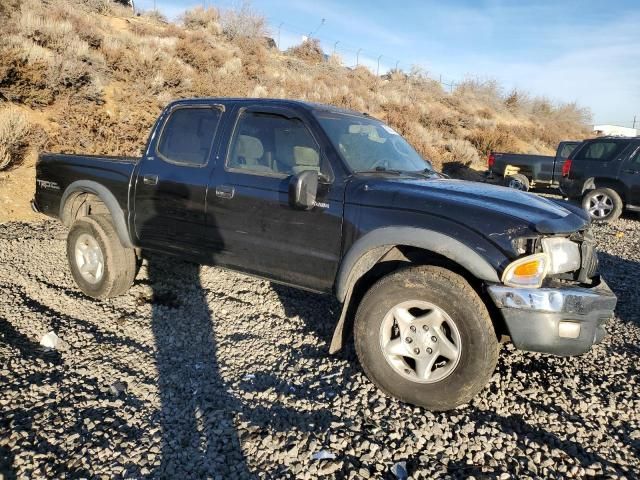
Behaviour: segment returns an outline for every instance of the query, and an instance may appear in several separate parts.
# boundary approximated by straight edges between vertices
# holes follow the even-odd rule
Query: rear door
[[[219,153],[208,200],[207,229],[207,242],[211,244],[213,253],[222,250],[224,254],[216,254],[215,262],[264,277],[318,291],[330,291],[336,274],[341,248],[344,184],[334,179],[333,170],[307,121],[294,111],[284,108],[263,105],[238,108],[235,113],[235,122],[231,125],[228,146]],[[292,207],[289,203],[289,186],[292,176],[306,170],[317,170],[321,177],[315,208],[306,211]]]
[[[224,108],[220,105],[179,105],[167,113],[158,137],[142,160],[135,180],[134,213],[135,232],[140,245],[146,248],[196,253],[201,250],[204,237],[205,205],[209,175],[214,163],[209,160]]]
[[[629,157],[623,161],[620,176],[621,181],[626,185],[628,198],[626,200],[627,203],[640,208],[640,142],[637,141],[633,143]]]

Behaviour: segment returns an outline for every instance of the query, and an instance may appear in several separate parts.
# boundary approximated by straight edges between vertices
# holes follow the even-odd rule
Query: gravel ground
[[[107,478],[315,478],[322,475],[339,478],[395,478],[391,467],[404,460],[411,478],[456,477],[636,477],[640,468],[640,401],[638,390],[640,319],[640,220],[630,217],[611,226],[596,227],[603,273],[620,298],[616,317],[608,326],[610,334],[603,343],[582,357],[560,358],[515,351],[509,344],[502,347],[500,362],[489,386],[469,405],[448,413],[432,413],[388,399],[366,380],[350,349],[334,358],[325,354],[339,307],[333,300],[210,267],[201,268],[159,256],[150,257],[129,294],[104,302],[87,299],[76,289],[65,262],[65,230],[55,222],[0,224],[0,471],[8,478],[100,477]],[[51,352],[39,346],[40,337],[53,329],[63,343]],[[312,455],[324,450],[336,459],[314,460]]]

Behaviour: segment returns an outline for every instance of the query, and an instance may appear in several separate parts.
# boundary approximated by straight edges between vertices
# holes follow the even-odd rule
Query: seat
[[[260,172],[273,172],[273,169],[261,163],[260,160],[263,156],[264,150],[262,143],[258,138],[246,135],[238,135],[232,158],[231,165],[232,168],[237,168]]]
[[[293,174],[297,174],[303,171],[312,170],[320,172],[319,153],[314,149],[309,147],[299,146],[293,146],[294,165],[292,167]]]

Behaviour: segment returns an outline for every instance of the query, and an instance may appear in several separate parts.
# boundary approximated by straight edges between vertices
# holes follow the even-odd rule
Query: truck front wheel
[[[67,239],[67,255],[72,275],[76,283],[83,293],[93,298],[102,299],[117,296],[127,291],[133,283],[137,269],[137,260],[133,249],[123,247],[119,239],[116,231],[109,217],[101,215],[91,215],[76,220],[71,227]]]
[[[357,312],[354,328],[354,338],[357,355],[365,373],[380,389],[403,401],[433,410],[448,410],[470,401],[488,382],[496,366],[499,346],[492,323],[484,303],[464,278],[447,269],[433,266],[418,266],[399,270],[379,280],[364,297]]]

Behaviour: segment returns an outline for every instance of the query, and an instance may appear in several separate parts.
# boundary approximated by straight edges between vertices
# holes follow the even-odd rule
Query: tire
[[[597,188],[586,193],[583,197],[582,202],[582,206],[589,215],[592,221],[602,223],[609,223],[615,221],[621,216],[623,209],[623,202],[620,196],[615,190],[608,188]]]
[[[123,247],[109,216],[97,215],[91,215],[76,220],[71,227],[67,239],[67,256],[72,275],[77,285],[85,295],[98,299],[105,299],[123,294],[132,286],[137,270],[137,259],[133,249]]]
[[[530,183],[528,178],[522,174],[516,174],[505,177],[504,181],[504,185],[510,188],[523,191],[529,191],[530,187]]]
[[[354,341],[357,355],[363,369],[370,380],[386,393],[408,403],[439,411],[449,410],[468,402],[487,384],[495,368],[498,359],[499,345],[487,308],[473,288],[460,276],[444,268],[432,266],[417,266],[396,271],[379,280],[366,294],[357,311],[354,327]],[[404,311],[408,308],[416,317],[404,325],[404,329],[391,348],[387,343],[386,335],[390,314],[393,322],[397,324],[396,317],[392,312]],[[403,347],[420,350],[420,365],[434,365],[423,370],[425,378],[418,378],[418,362],[406,356],[384,354],[383,344],[392,349],[399,345],[398,338]],[[457,360],[438,356],[438,351],[447,352],[443,335],[458,349]],[[433,326],[438,313],[444,320],[437,333]],[[426,309],[417,314],[415,308]],[[408,344],[405,335],[413,339]],[[456,354],[446,353],[450,358]]]

